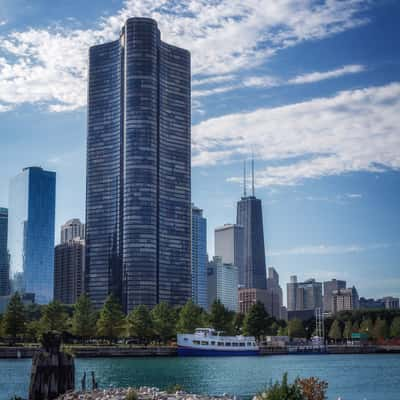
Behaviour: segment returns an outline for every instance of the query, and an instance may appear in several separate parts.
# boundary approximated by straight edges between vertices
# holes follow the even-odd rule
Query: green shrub
[[[259,393],[256,397],[257,400],[305,400],[300,388],[296,383],[289,384],[287,378],[287,372],[283,376],[282,382],[277,381],[273,384],[271,383],[267,389],[263,392]]]
[[[128,391],[128,392],[126,396],[126,400],[138,400],[139,398],[138,394],[136,390],[130,388]]]
[[[182,385],[179,384],[176,384],[168,386],[166,390],[168,394],[173,394],[177,392],[182,391],[184,390]]]

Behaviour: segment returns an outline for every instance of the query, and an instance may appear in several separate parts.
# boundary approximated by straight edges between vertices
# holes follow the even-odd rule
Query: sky
[[[192,201],[204,211],[208,225],[208,254],[214,255],[214,227],[236,221],[236,203],[242,195],[243,162],[254,157],[256,194],[262,201],[267,264],[274,266],[280,275],[282,287],[294,273],[300,279],[344,279],[364,297],[400,296],[400,90],[400,2],[392,0],[93,0],[86,2],[71,0],[60,2],[49,0],[0,0],[0,206],[8,206],[9,180],[27,166],[38,165],[57,172],[56,231],[69,218],[85,216],[86,84],[88,47],[116,39],[126,18],[133,16],[154,17],[158,22],[163,40],[191,50],[192,59]]]

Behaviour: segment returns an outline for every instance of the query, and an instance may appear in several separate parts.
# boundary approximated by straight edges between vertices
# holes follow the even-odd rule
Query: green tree
[[[273,384],[270,385],[268,389],[261,393],[255,396],[255,400],[305,400],[302,393],[300,385],[297,384],[297,382],[290,384],[287,378],[287,373],[285,373],[283,377],[282,382],[277,381]]]
[[[244,320],[245,316],[243,313],[236,313],[234,319],[233,323],[235,335],[236,334],[238,335],[242,333]]]
[[[146,342],[150,340],[153,336],[153,323],[149,309],[144,305],[139,305],[132,310],[127,317],[128,331],[130,336],[138,338],[142,342]]]
[[[121,336],[125,329],[125,317],[122,311],[121,306],[117,299],[113,296],[109,295],[106,300],[103,307],[100,312],[99,318],[97,322],[97,331],[98,335],[104,337],[108,338],[111,342],[120,336]]]
[[[336,342],[342,339],[342,332],[341,328],[340,323],[337,319],[335,319],[332,324],[328,334],[329,338],[333,339]]]
[[[286,326],[283,327],[281,326],[278,331],[278,336],[288,336],[288,327]]]
[[[243,326],[243,330],[246,335],[254,336],[258,338],[266,334],[269,327],[269,316],[265,309],[264,304],[258,302],[252,306],[246,315],[244,321]]]
[[[26,327],[26,318],[24,306],[20,296],[17,291],[11,298],[8,305],[5,313],[3,317],[3,329],[5,336],[11,337],[12,343],[15,343],[18,336],[24,334]]]
[[[369,338],[372,338],[373,336],[374,326],[373,322],[371,318],[368,318],[363,320],[360,326],[360,332],[365,333],[367,334]]]
[[[61,303],[57,301],[52,301],[42,309],[42,316],[40,320],[40,325],[42,332],[51,331],[57,331],[62,332],[67,330],[67,324],[68,316],[63,307]]]
[[[357,320],[355,321],[354,322],[352,326],[352,333],[359,333],[360,331],[360,326],[358,321]]]
[[[73,334],[82,338],[87,339],[96,335],[96,314],[94,311],[89,297],[83,294],[78,299],[74,306],[74,310],[72,318],[72,332]]]
[[[378,340],[379,339],[386,339],[389,335],[389,328],[387,323],[385,319],[377,318],[374,325],[373,330],[373,335],[374,339]]]
[[[400,338],[400,316],[396,316],[393,320],[391,324],[390,332],[390,336],[393,338]]]
[[[174,309],[165,302],[161,302],[154,307],[151,312],[151,316],[153,321],[153,326],[155,335],[164,343],[171,339],[175,336],[176,332],[177,315]]]
[[[347,320],[345,323],[345,326],[343,332],[343,338],[347,339],[347,340],[351,339],[352,331],[353,325],[352,327],[352,322],[351,320]]]
[[[291,338],[295,337],[296,338],[302,338],[306,337],[306,334],[303,323],[301,320],[297,319],[293,319],[288,322],[288,334]]]
[[[177,325],[177,332],[184,333],[194,333],[195,329],[201,327],[204,322],[204,316],[202,308],[193,303],[193,302],[190,298],[187,303],[181,308]]]
[[[216,331],[220,331],[229,334],[233,334],[233,323],[234,313],[230,311],[223,305],[219,299],[214,301],[211,307],[211,311],[209,317],[209,321],[211,325]]]

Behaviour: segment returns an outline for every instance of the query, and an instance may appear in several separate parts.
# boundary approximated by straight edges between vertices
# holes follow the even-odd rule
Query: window
[[[233,347],[238,347],[238,343],[234,342],[232,344]]]
[[[211,345],[215,345],[215,341],[211,341]]]
[[[218,342],[217,345],[220,346],[224,346],[224,342]]]
[[[252,343],[251,342],[247,342],[247,346],[252,346]]]
[[[230,342],[226,342],[225,345],[227,347],[231,347],[231,343]]]
[[[198,345],[200,344],[200,341],[196,340],[195,341],[194,339],[193,344]]]
[[[245,343],[243,342],[238,345],[241,347],[245,347]]]
[[[207,341],[201,341],[201,345],[207,345],[210,343]]]

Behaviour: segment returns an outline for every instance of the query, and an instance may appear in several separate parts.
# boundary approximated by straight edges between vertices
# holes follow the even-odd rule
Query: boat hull
[[[178,356],[188,357],[195,356],[219,357],[246,356],[256,356],[260,354],[258,350],[243,350],[239,351],[235,350],[228,350],[206,349],[202,349],[186,347],[178,346]]]

